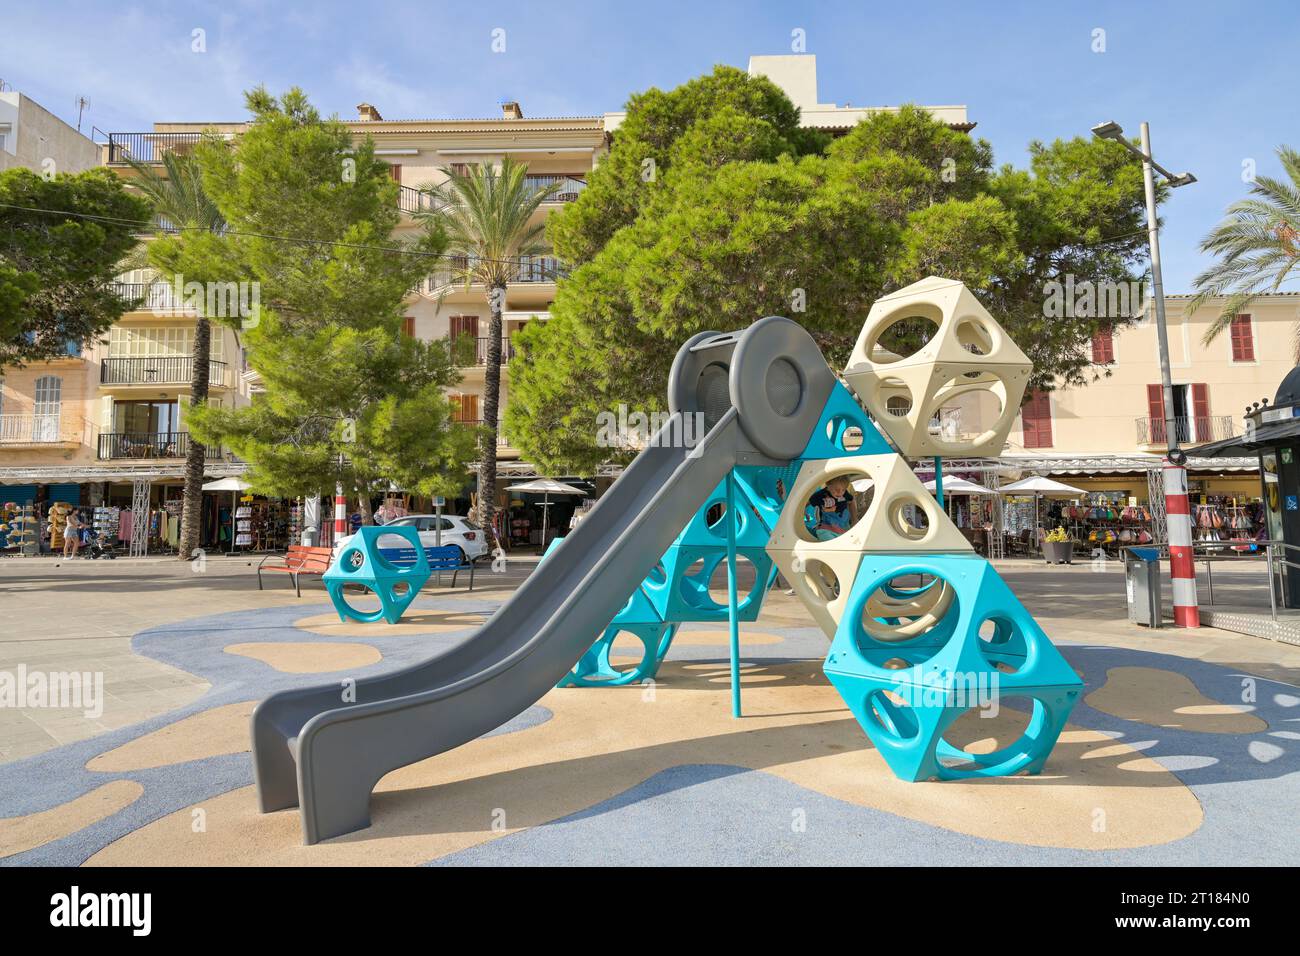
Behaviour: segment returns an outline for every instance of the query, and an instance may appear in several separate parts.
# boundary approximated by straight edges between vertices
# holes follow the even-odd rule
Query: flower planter
[[[1048,564],[1072,564],[1073,541],[1059,542],[1043,541],[1042,546],[1043,556]]]

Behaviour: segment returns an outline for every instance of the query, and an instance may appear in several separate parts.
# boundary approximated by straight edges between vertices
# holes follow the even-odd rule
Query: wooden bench
[[[291,545],[283,558],[283,563],[267,565],[267,561],[280,555],[268,555],[263,558],[257,569],[259,590],[263,590],[262,571],[289,573],[293,582],[297,596],[301,597],[300,582],[300,575],[321,575],[330,568],[332,560],[332,549],[328,547],[320,547],[297,545]]]

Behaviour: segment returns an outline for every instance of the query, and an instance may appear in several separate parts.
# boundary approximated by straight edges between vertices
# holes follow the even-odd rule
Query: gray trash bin
[[[1155,548],[1139,547],[1128,547],[1125,564],[1128,617],[1128,621],[1156,628],[1162,626],[1162,588],[1159,550]]]

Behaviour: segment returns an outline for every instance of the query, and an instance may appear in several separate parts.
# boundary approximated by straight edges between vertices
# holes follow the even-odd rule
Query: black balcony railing
[[[425,211],[432,211],[435,207],[434,197],[430,194],[411,187],[399,186],[399,206],[402,211],[409,213],[413,213]]]
[[[105,358],[101,365],[101,385],[189,385],[192,379],[193,361],[189,356],[161,356],[155,357]],[[213,387],[229,387],[227,363],[212,360],[209,364],[209,385]]]
[[[202,132],[143,132],[139,133],[107,133],[107,161],[108,165],[126,165],[128,158],[143,163],[161,163],[165,153],[190,153],[203,137]]]
[[[455,336],[450,339],[453,361],[462,366],[486,366],[488,362],[488,349],[492,337],[483,337],[471,338],[467,336]],[[514,355],[513,345],[507,340],[502,342],[501,357],[501,364],[508,362]]]
[[[1176,441],[1182,445],[1215,441],[1234,437],[1234,418],[1229,415],[1208,415],[1204,416],[1178,417],[1173,419]],[[1167,444],[1168,434],[1166,421],[1160,418],[1140,417],[1136,419],[1137,435],[1137,444],[1142,445],[1157,444],[1162,445]]]
[[[125,433],[103,433],[99,436],[98,449],[98,459],[171,459],[184,458],[188,452],[189,438],[187,432],[129,432]],[[205,447],[205,459],[216,460],[222,458],[219,447]]]

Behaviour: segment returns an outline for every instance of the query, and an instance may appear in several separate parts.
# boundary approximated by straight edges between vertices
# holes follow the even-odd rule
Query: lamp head
[[[1114,121],[1108,121],[1092,127],[1092,133],[1100,138],[1107,139],[1117,139],[1121,136],[1123,131],[1119,124]]]

